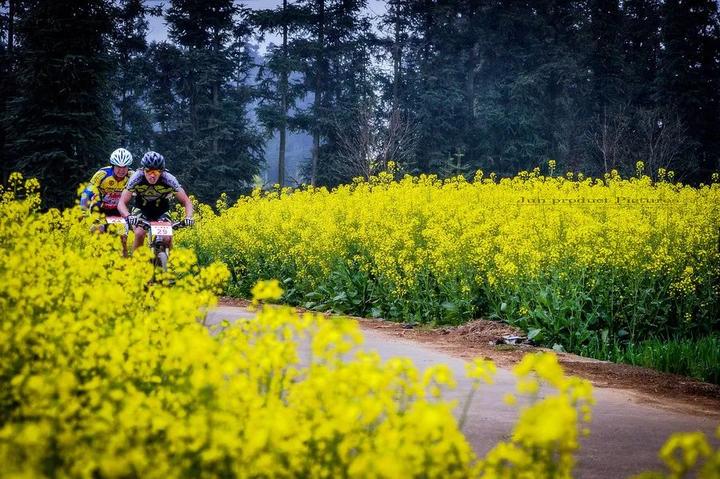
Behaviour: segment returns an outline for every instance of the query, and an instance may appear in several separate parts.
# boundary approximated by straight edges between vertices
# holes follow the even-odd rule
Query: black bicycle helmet
[[[152,151],[147,151],[143,156],[141,160],[140,167],[147,169],[154,169],[165,170],[165,158],[160,154],[156,152]]]

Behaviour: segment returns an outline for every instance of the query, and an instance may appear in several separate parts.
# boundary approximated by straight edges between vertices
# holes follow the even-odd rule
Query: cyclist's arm
[[[94,198],[95,194],[91,185],[87,185],[83,190],[80,196],[80,207],[83,209],[89,209],[91,205],[92,199]]]
[[[179,188],[175,193],[176,198],[183,206],[185,210],[185,217],[189,219],[193,219],[193,206],[191,201],[186,193],[183,188]]]
[[[130,213],[128,207],[128,203],[132,197],[132,192],[126,189],[124,189],[118,202],[117,208],[119,213],[123,218],[127,218]]]
[[[91,207],[94,199],[99,191],[100,185],[105,176],[104,170],[98,170],[92,177],[86,187],[81,194],[80,203],[81,208],[86,209]]]

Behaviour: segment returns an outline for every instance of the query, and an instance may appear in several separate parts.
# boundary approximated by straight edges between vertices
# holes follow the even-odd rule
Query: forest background
[[[382,8],[369,8],[364,0],[298,0],[246,5],[230,0],[169,0],[165,2],[134,0],[0,0],[0,179],[4,184],[12,170],[40,178],[46,207],[71,205],[77,189],[117,146],[128,147],[137,158],[150,148],[162,152],[186,189],[203,201],[213,201],[223,192],[235,198],[259,182],[292,186],[307,184],[333,186],[381,171],[392,160],[405,172],[473,176],[477,168],[507,176],[556,160],[559,170],[598,175],[617,169],[621,174],[632,173],[638,160],[652,176],[660,167],[674,171],[676,179],[693,184],[705,183],[720,166],[720,14],[715,0],[580,0],[496,1],[388,0]],[[151,42],[147,26],[159,20],[167,26],[167,40]]]

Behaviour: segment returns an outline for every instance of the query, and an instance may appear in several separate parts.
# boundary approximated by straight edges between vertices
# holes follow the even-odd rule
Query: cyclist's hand
[[[192,218],[185,218],[182,223],[184,227],[193,227],[195,223],[195,220]]]
[[[130,228],[133,228],[139,225],[140,219],[138,216],[128,215],[126,218],[127,223]]]

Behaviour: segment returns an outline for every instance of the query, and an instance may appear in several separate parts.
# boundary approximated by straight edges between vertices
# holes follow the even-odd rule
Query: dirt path
[[[596,399],[590,436],[582,440],[575,477],[586,478],[626,477],[642,471],[659,467],[658,450],[672,432],[702,430],[711,437],[720,422],[720,388],[644,369],[585,359],[572,355],[563,354],[560,359],[567,371],[591,379],[595,386],[594,395]],[[460,328],[428,330],[424,329],[405,329],[402,325],[375,320],[359,319],[365,335],[364,349],[378,351],[384,359],[396,356],[409,357],[421,369],[440,363],[448,364],[458,380],[458,388],[446,397],[457,399],[461,406],[470,391],[470,382],[464,379],[465,360],[479,356],[493,359],[499,367],[495,385],[483,388],[473,401],[463,430],[478,454],[483,454],[499,441],[507,438],[517,417],[515,409],[505,405],[502,400],[504,393],[514,391],[515,380],[509,369],[526,352],[537,349],[525,347],[493,346],[489,344],[492,337],[505,332],[498,323],[470,324]],[[209,314],[210,324],[223,320],[251,319],[253,314],[241,307],[225,304]]]
[[[671,410],[683,411],[690,414],[714,416],[720,424],[720,386],[698,381],[681,376],[659,372],[651,369],[596,360],[561,352],[558,357],[566,372],[589,379],[596,388],[609,388],[623,390],[637,400]],[[491,359],[499,366],[510,368],[518,362],[525,353],[542,350],[536,347],[500,345],[494,344],[504,335],[520,332],[508,326],[493,321],[477,320],[460,327],[427,329],[419,328],[407,329],[400,324],[369,319],[357,318],[363,328],[382,332],[388,335],[420,342],[432,348],[463,359],[469,359],[480,356]]]

